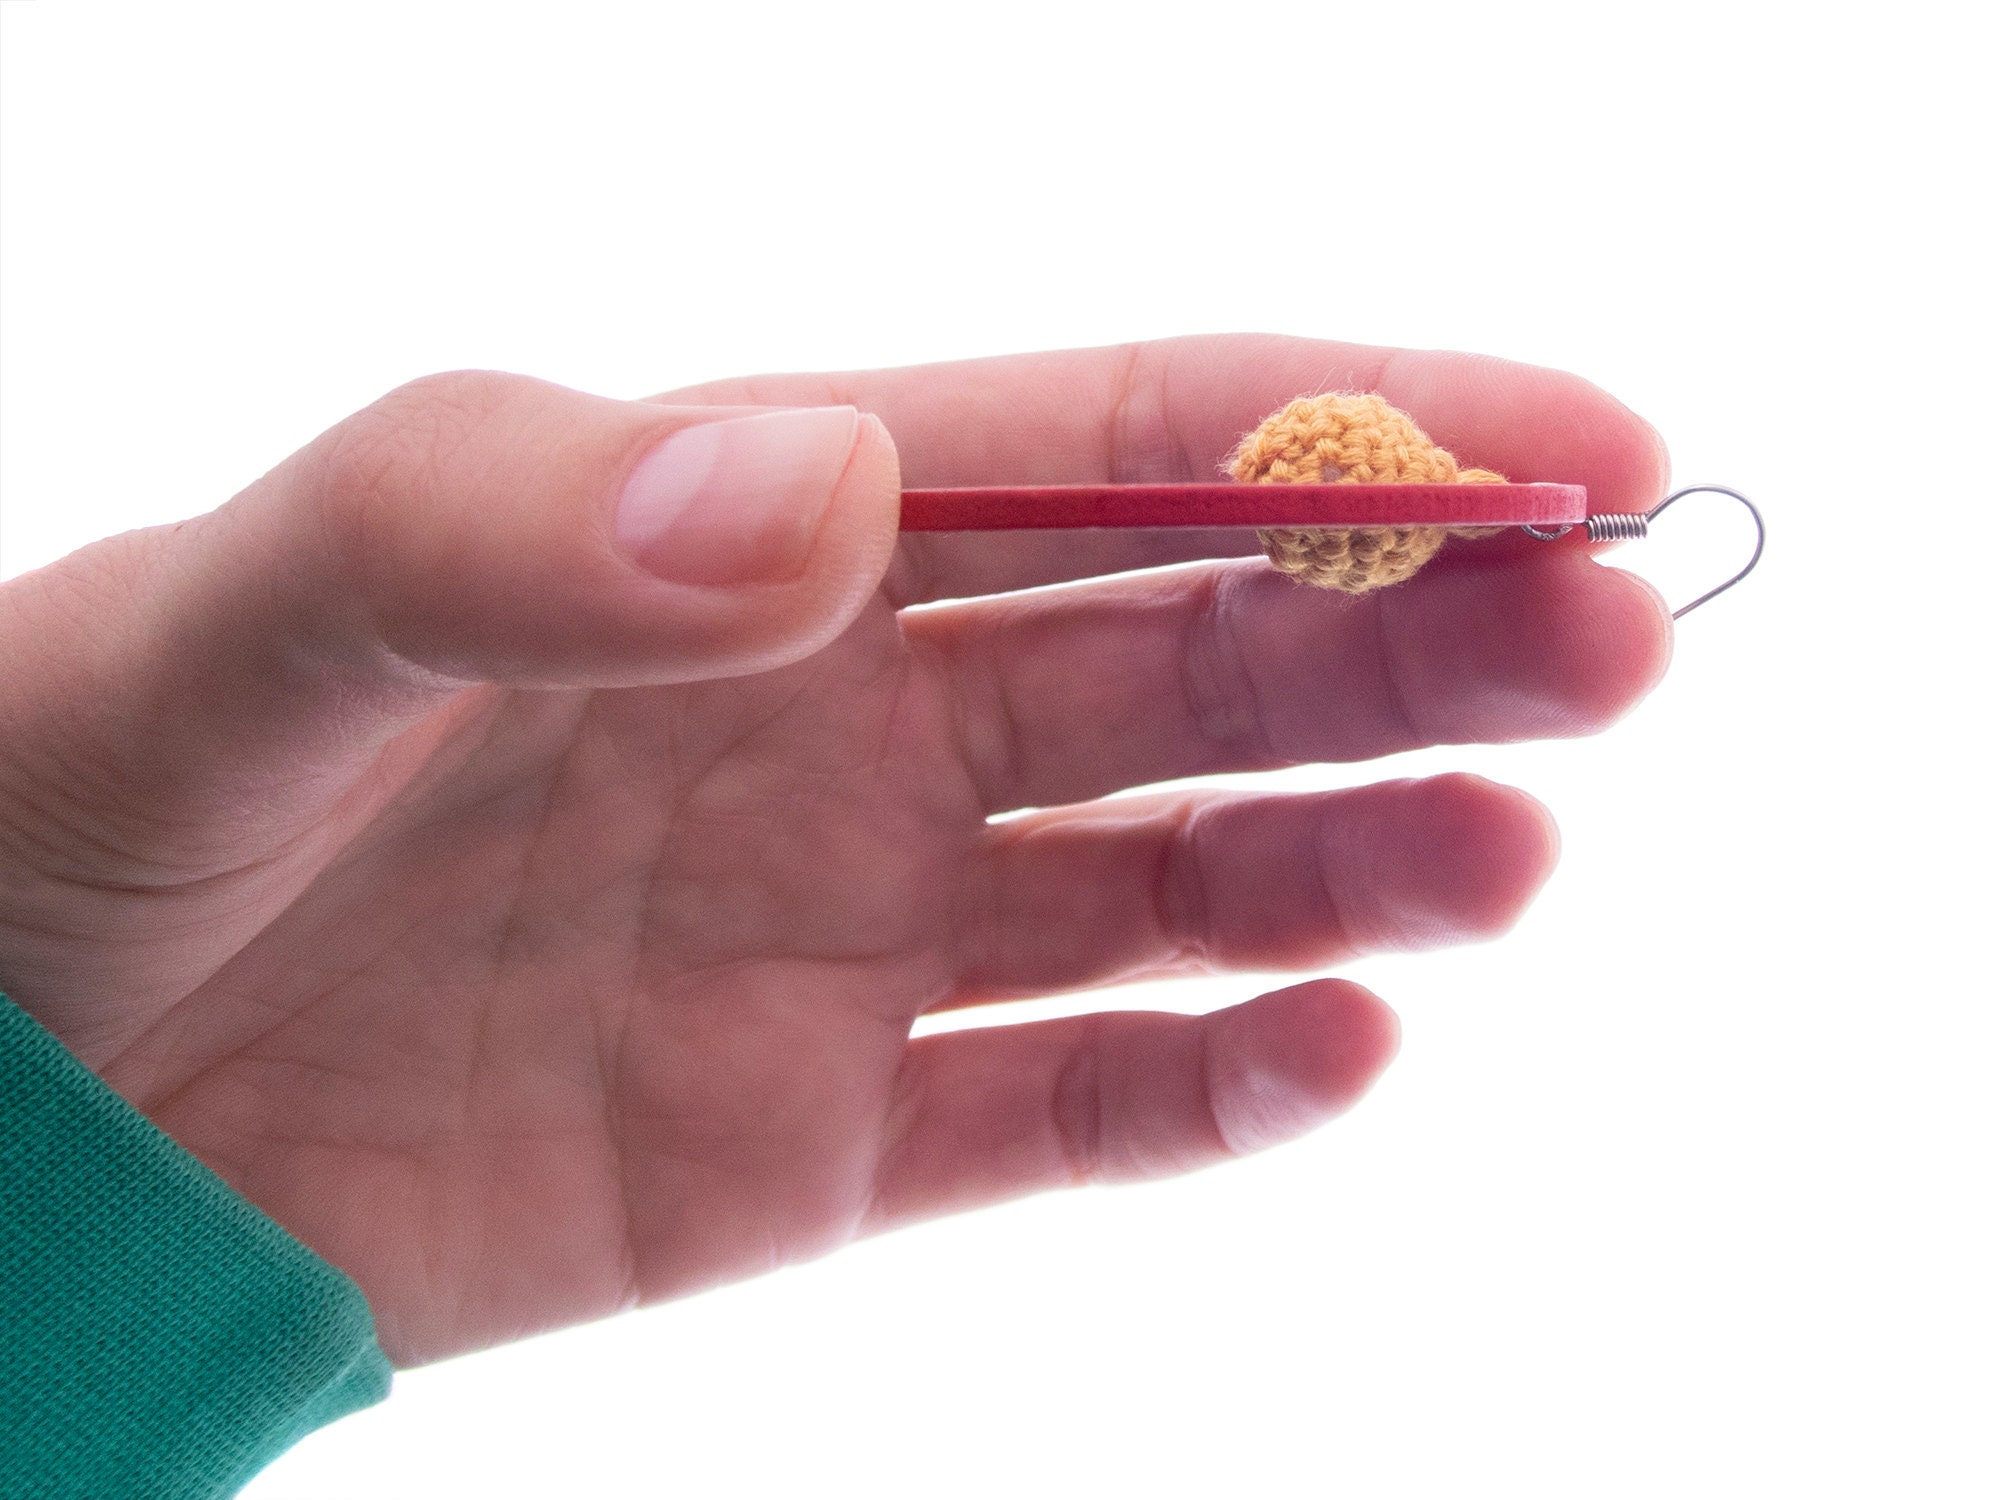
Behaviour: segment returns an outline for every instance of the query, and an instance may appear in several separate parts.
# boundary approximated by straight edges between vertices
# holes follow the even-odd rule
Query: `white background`
[[[1495,946],[1352,967],[1405,1016],[1403,1055],[1354,1115],[1297,1146],[1171,1184],[1070,1194],[904,1232],[762,1281],[401,1376],[390,1402],[311,1437],[249,1487],[253,1500],[442,1496],[1113,1495],[1992,1495],[1999,1486],[1995,1194],[2000,1128],[1993,930],[1994,264],[1990,37],[1972,4],[1058,6],[95,5],[9,0],[4,22],[4,573],[20,573],[99,535],[207,509],[344,413],[419,372],[494,365],[621,396],[755,370],[866,366],[1230,328],[1480,350],[1581,371],[1650,417],[1674,447],[1678,478],[1734,482],[1765,505],[1771,550],[1754,580],[1685,621],[1668,682],[1598,741],[1442,752],[1276,778],[1299,787],[1463,766],[1534,790],[1564,825],[1565,864],[1525,922]],[[1684,599],[1739,556],[1738,522],[1690,503],[1627,563]],[[1118,1003],[1208,1009],[1266,987],[1255,976],[1118,995]]]

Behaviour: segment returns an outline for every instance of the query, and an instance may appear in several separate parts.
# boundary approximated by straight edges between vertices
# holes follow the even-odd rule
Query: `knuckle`
[[[1554,824],[1539,804],[1525,794],[1473,774],[1459,772],[1433,778],[1422,784],[1439,824],[1440,866],[1461,872],[1450,893],[1451,912],[1463,934],[1474,941],[1501,937],[1517,923],[1528,899],[1552,866],[1555,856]]]
[[[1215,929],[1215,910],[1209,887],[1209,861],[1206,832],[1210,823],[1207,805],[1192,801],[1169,814],[1165,824],[1162,846],[1154,877],[1154,903],[1158,925],[1170,947],[1169,965],[1177,972],[1219,972],[1219,939]]]
[[[1207,458],[1198,463],[1174,426],[1169,395],[1177,351],[1184,352],[1178,343],[1139,341],[1117,347],[1117,368],[1110,382],[1106,418],[1108,473],[1115,482],[1186,481],[1207,470]]]
[[[989,650],[963,645],[946,648],[928,641],[912,647],[935,661],[937,675],[950,686],[951,723],[959,753],[982,805],[993,812],[1031,803],[1040,794],[1033,785],[1028,742],[1030,735],[1013,687],[1013,678]]]
[[[312,481],[305,487],[324,543],[335,556],[363,566],[383,553],[386,540],[401,533],[410,513],[434,507],[444,492],[445,476],[464,461],[466,450],[521,397],[524,378],[495,372],[467,370],[426,375],[394,389],[334,427],[306,452]]]
[[[420,494],[459,453],[521,396],[522,378],[496,372],[467,370],[426,375],[396,388],[334,428],[325,438],[321,472],[328,489],[342,495]]]
[[[1083,1023],[1083,1033],[1058,1072],[1050,1103],[1053,1134],[1068,1179],[1077,1186],[1100,1181],[1104,1170],[1103,1021],[1094,1015]]]
[[[1375,656],[1379,677],[1379,704],[1386,723],[1390,726],[1393,749],[1410,749],[1447,741],[1450,734],[1425,722],[1418,710],[1420,695],[1414,684],[1417,675],[1406,652],[1414,633],[1404,612],[1395,608],[1396,601],[1378,593],[1363,601],[1373,621]]]
[[[1188,617],[1185,638],[1180,655],[1183,698],[1192,724],[1220,761],[1233,762],[1248,757],[1275,764],[1283,759],[1277,752],[1257,680],[1241,641],[1239,575],[1231,570],[1211,570],[1200,585],[1202,591]]]

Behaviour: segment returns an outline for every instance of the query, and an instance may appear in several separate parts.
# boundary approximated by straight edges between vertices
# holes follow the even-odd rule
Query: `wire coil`
[[[1588,517],[1586,523],[1587,537],[1592,542],[1644,539],[1648,533],[1649,519],[1647,514],[1611,512]]]

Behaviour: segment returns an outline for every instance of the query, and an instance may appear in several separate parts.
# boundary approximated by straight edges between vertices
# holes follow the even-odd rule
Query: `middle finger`
[[[1434,744],[1513,741],[1594,733],[1622,715],[1660,679],[1671,651],[1671,625],[1660,596],[1640,580],[1568,548],[1514,549],[1455,543],[1408,583],[1357,597],[1303,587],[1259,561],[1215,563],[907,612],[901,617],[913,649],[939,673],[955,701],[964,762],[989,812],[1083,801],[1133,786],[1198,774],[1263,770],[1310,762],[1359,760]]]

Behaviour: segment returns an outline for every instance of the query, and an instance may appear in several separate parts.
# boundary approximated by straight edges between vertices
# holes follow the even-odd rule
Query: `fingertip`
[[[691,621],[702,625],[698,657],[683,677],[742,675],[788,665],[823,648],[849,627],[882,582],[896,543],[900,504],[899,460],[895,444],[879,418],[851,407],[774,408],[735,421],[764,423],[838,413],[847,417],[844,455],[828,492],[822,479],[818,493],[826,496],[792,577],[698,591],[672,588],[654,594],[652,608],[681,630],[685,645]],[[745,466],[754,485],[755,467]]]
[[[1537,892],[1553,874],[1560,862],[1562,851],[1562,838],[1560,826],[1552,811],[1539,799],[1519,788],[1494,783],[1497,789],[1513,800],[1526,818],[1534,824],[1539,843],[1538,874],[1533,886]]]
[[[1667,492],[1672,460],[1663,436],[1650,422],[1594,382],[1566,372],[1552,371],[1564,390],[1559,406],[1572,425],[1560,462],[1576,465],[1590,491],[1592,512],[1646,512]]]
[[[1402,1031],[1400,1017],[1387,1003],[1371,991],[1351,981],[1325,979],[1299,987],[1316,989],[1326,1024],[1325,1032],[1346,1059],[1346,1090],[1341,1108],[1350,1107],[1384,1073],[1400,1052]]]
[[[900,493],[900,461],[895,443],[888,429],[878,416],[867,412],[859,412],[853,456],[850,460],[849,473],[872,489],[884,487]]]
[[[1660,594],[1636,575],[1598,563],[1583,551],[1549,547],[1479,559],[1476,543],[1440,574],[1436,629],[1462,642],[1473,617],[1492,622],[1461,664],[1469,680],[1458,685],[1471,701],[1483,702],[1494,720],[1492,738],[1575,737],[1603,732],[1630,712],[1663,678],[1672,653],[1672,621]]]
[[[1601,645],[1601,659],[1606,669],[1600,679],[1602,694],[1597,710],[1603,728],[1623,717],[1662,681],[1671,663],[1674,644],[1674,624],[1670,605],[1658,589],[1638,574],[1592,561],[1588,565],[1592,570],[1600,613],[1595,634]]]
[[[1442,806],[1443,818],[1462,855],[1464,871],[1474,882],[1461,907],[1474,937],[1496,937],[1510,929],[1552,875],[1560,855],[1560,833],[1552,812],[1538,799],[1524,790],[1469,773],[1453,773],[1434,779],[1432,794]]]
[[[1653,496],[1662,496],[1670,491],[1672,484],[1672,463],[1670,450],[1663,435],[1650,423],[1619,403],[1621,408],[1635,421],[1639,423],[1650,438],[1653,451],[1653,485],[1641,495],[1645,508],[1649,509],[1658,502]]]
[[[808,641],[808,649],[817,649],[847,624],[879,585],[895,549],[900,517],[900,463],[897,448],[885,424],[878,417],[862,411],[858,417],[853,445],[814,543],[806,581],[820,625]]]
[[[1667,449],[1657,430],[1593,381],[1563,370],[1459,351],[1397,351],[1383,363],[1378,388],[1383,397],[1412,414],[1429,436],[1462,463],[1495,470],[1517,483],[1544,481],[1582,484],[1590,491],[1592,511],[1645,511],[1664,494],[1669,468]]]
[[[1211,1064],[1210,1088],[1218,1127],[1232,1151],[1242,1154],[1294,1139],[1347,1111],[1363,1096],[1394,1058],[1400,1043],[1400,1024],[1394,1012],[1371,992],[1346,980],[1318,979],[1280,989],[1219,1014]]]
[[[1403,786],[1395,814],[1397,838],[1385,844],[1393,867],[1378,872],[1383,927],[1375,940],[1397,948],[1425,948],[1496,938],[1512,928],[1552,873],[1561,848],[1554,818],[1538,800],[1523,791],[1468,773],[1450,773]]]

